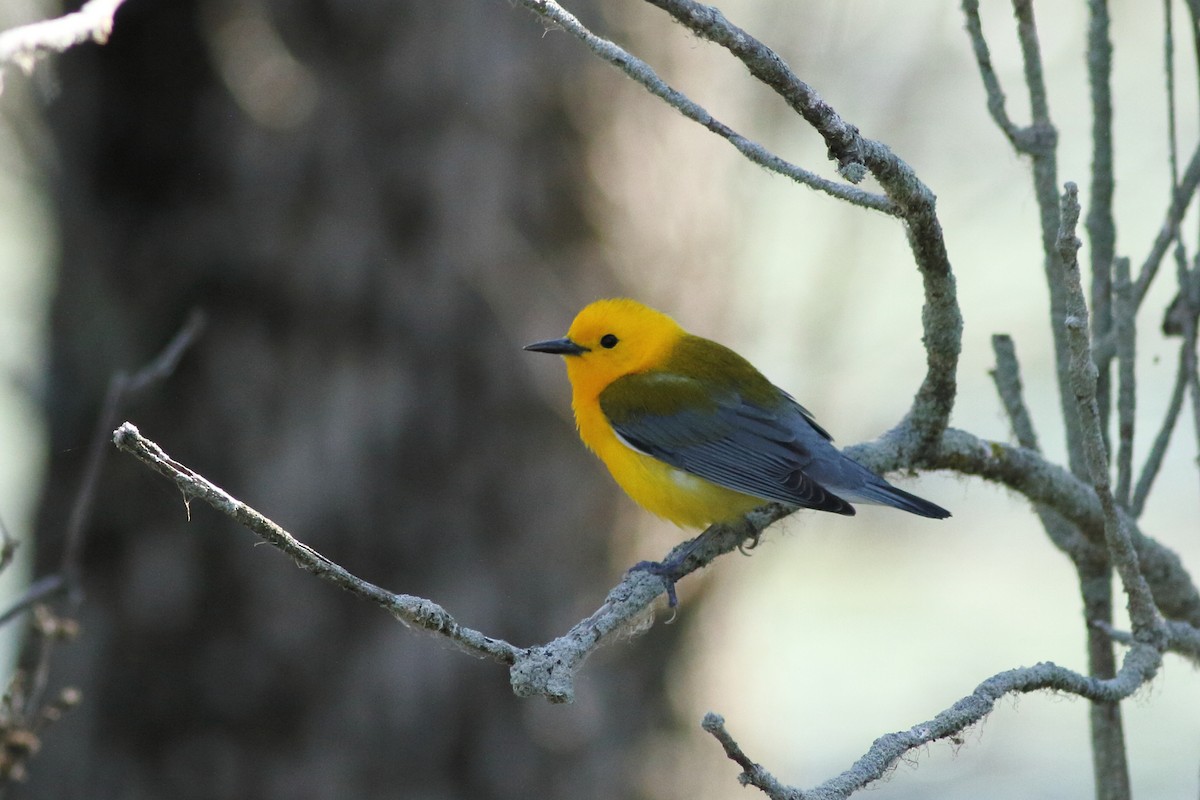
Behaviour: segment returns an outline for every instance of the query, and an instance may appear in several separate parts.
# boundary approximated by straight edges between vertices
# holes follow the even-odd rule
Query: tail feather
[[[851,501],[883,505],[903,510],[921,516],[934,519],[944,519],[952,516],[949,511],[929,501],[891,485],[882,479],[877,478],[878,483],[872,482],[856,487],[853,491],[833,490],[840,496]]]
[[[889,484],[887,488],[891,501],[887,504],[914,514],[933,519],[944,519],[952,516],[949,511],[929,501],[893,486]]]

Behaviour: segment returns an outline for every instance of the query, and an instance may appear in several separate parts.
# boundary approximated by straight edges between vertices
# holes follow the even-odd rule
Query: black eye
[[[600,345],[606,349],[611,349],[616,346],[619,340],[615,335],[610,333],[604,335],[600,340]]]

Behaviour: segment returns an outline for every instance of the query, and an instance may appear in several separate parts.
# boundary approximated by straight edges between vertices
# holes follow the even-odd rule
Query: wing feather
[[[814,460],[814,449],[836,451],[828,443],[828,434],[811,419],[811,415],[790,397],[780,391],[776,408],[767,408],[732,390],[713,390],[712,384],[675,373],[640,373],[617,379],[600,394],[600,406],[619,437],[633,448],[677,468],[733,490],[774,501],[848,515],[855,513],[848,502],[824,488],[805,471]]]

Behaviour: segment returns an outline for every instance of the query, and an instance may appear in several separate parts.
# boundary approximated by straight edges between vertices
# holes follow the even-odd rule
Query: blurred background
[[[770,176],[588,54],[578,42],[507,2],[127,0],[106,47],[82,46],[24,76],[8,71],[0,114],[0,517],[24,546],[0,590],[14,599],[32,576],[54,571],[109,376],[144,365],[198,307],[209,325],[171,376],[121,412],[168,451],[366,580],[442,603],[461,623],[521,645],[546,642],[592,611],[631,562],[660,556],[686,534],[635,509],[574,437],[562,364],[520,346],[564,333],[577,308],[601,295],[629,294],[668,311],[689,329],[732,345],[803,402],[843,445],[879,436],[904,413],[921,378],[920,285],[900,224]],[[603,649],[583,669],[574,706],[513,698],[503,667],[466,656],[309,576],[213,510],[192,504],[136,461],[110,453],[86,536],[80,636],[53,656],[52,685],[80,687],[84,703],[48,731],[20,798],[95,798],[718,798],[742,796],[735,767],[697,724],[704,711],[718,711],[749,754],[787,783],[809,788],[845,770],[881,734],[923,723],[995,672],[1044,660],[1085,668],[1084,629],[1073,567],[1048,542],[1024,499],[971,479],[933,474],[896,482],[954,511],[944,524],[868,507],[853,518],[799,513],[771,530],[751,558],[729,557],[681,584],[679,619]],[[991,333],[1014,335],[1035,423],[1048,456],[1063,456],[1030,170],[990,122],[959,9],[939,2],[729,0],[726,15],[773,46],[842,116],[904,157],[936,193],[966,323],[955,425],[992,439],[1010,436],[989,376]],[[1086,702],[1040,694],[1006,700],[960,744],[931,745],[874,789],[875,798],[1091,796]],[[733,60],[642,3],[574,3],[584,23],[633,51],[722,120],[794,162],[832,177],[821,140]],[[1169,187],[1161,9],[1114,2],[1118,249],[1139,265],[1162,222]],[[1124,704],[1135,794],[1196,797],[1200,686],[1192,667],[1171,656],[1153,685]],[[1083,4],[1044,4],[1038,16],[1054,119],[1061,133],[1059,177],[1087,187],[1090,156]],[[1200,555],[1194,433],[1185,414],[1142,526],[1196,568]],[[1164,412],[1179,346],[1157,330],[1176,283],[1165,267],[1141,315],[1137,465]],[[1014,119],[1028,119],[1010,6],[988,2],[983,20]],[[1178,24],[1180,145],[1185,161],[1197,137],[1196,70],[1186,24]],[[58,12],[53,6],[13,0],[0,13],[3,28]]]

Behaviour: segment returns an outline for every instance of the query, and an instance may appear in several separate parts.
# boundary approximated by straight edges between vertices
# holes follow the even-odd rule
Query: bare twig
[[[1113,212],[1114,181],[1113,168],[1112,122],[1113,114],[1111,90],[1112,44],[1109,38],[1110,25],[1107,0],[1088,0],[1089,22],[1087,41],[1087,58],[1092,114],[1091,138],[1093,150],[1090,199],[1085,225],[1090,243],[1091,287],[1091,314],[1093,343],[1105,337],[1113,327],[1112,310],[1112,279],[1116,234]],[[1099,359],[1096,395],[1103,437],[1108,448],[1111,367],[1109,359]]]
[[[847,797],[883,777],[905,755],[938,740],[952,739],[991,713],[999,699],[1009,694],[1051,690],[1069,693],[1091,700],[1116,702],[1129,696],[1154,675],[1162,655],[1152,646],[1135,642],[1126,655],[1119,673],[1115,678],[1104,680],[1091,678],[1049,662],[1045,662],[996,674],[979,684],[974,691],[931,719],[904,731],[886,734],[876,739],[867,752],[846,771],[813,789],[802,791],[792,787],[783,787],[764,769],[749,758],[725,731],[722,718],[711,713],[705,717],[704,728],[716,736],[730,757],[743,767],[742,782],[759,787],[774,800],[808,798],[835,800]],[[762,776],[761,781],[750,780],[750,776]]]
[[[628,76],[685,116],[725,139],[752,162],[800,183],[856,205],[894,215],[899,211],[888,198],[844,184],[829,180],[784,160],[719,121],[701,106],[662,80],[648,64],[612,42],[595,34],[554,0],[519,0],[524,6],[539,16],[576,37],[601,59],[619,68]]]
[[[182,356],[200,334],[205,324],[204,314],[198,310],[193,310],[181,328],[156,357],[131,376],[120,370],[110,379],[104,404],[93,432],[80,489],[75,498],[67,523],[61,570],[64,580],[64,589],[71,593],[77,592],[79,583],[80,557],[87,520],[90,515],[103,465],[108,452],[107,441],[122,406],[127,398],[140,392],[154,383],[163,380],[172,374]]]
[[[716,713],[708,712],[701,722],[701,728],[710,734],[720,743],[728,758],[738,764],[743,770],[738,779],[741,784],[756,787],[773,800],[801,800],[801,794],[795,790],[785,786],[759,764],[751,760],[727,731],[724,718]]]
[[[970,38],[986,94],[988,110],[994,121],[1018,152],[1031,152],[1031,148],[1036,147],[1036,141],[1030,137],[1031,129],[1020,127],[1012,121],[1007,112],[1005,96],[991,61],[990,50],[983,32],[978,0],[963,0],[962,6],[966,21],[966,29]]]
[[[1023,389],[1018,362],[1013,341],[1009,335],[997,334],[992,336],[993,351],[996,359],[996,367],[991,374],[1019,445],[1039,453],[1040,448],[1034,427],[1023,397]]]
[[[1130,503],[1132,480],[1132,462],[1135,428],[1136,394],[1135,364],[1136,358],[1136,308],[1133,301],[1129,258],[1118,258],[1115,262],[1115,281],[1113,287],[1113,304],[1112,308],[1113,328],[1117,343],[1118,377],[1117,417],[1118,421],[1117,475],[1116,502],[1127,509]],[[1097,395],[1102,391],[1098,383]]]
[[[51,574],[33,582],[18,600],[0,615],[0,626],[4,625],[24,612],[43,602],[49,598],[62,592],[66,581],[61,574]]]
[[[1030,94],[1031,128],[1040,132],[1041,147],[1030,154],[1033,166],[1035,190],[1039,207],[1043,248],[1043,263],[1050,300],[1050,326],[1054,344],[1060,403],[1065,429],[1069,467],[1076,475],[1085,476],[1078,419],[1069,387],[1067,334],[1064,327],[1065,311],[1065,297],[1058,275],[1060,262],[1058,237],[1061,221],[1058,200],[1057,161],[1056,157],[1057,131],[1051,121],[1032,0],[1013,0],[1018,37],[1023,57],[1026,84]]]
[[[588,655],[615,633],[632,628],[666,589],[663,579],[644,571],[631,571],[608,595],[600,609],[562,636],[546,644],[523,649],[460,625],[442,606],[423,598],[389,592],[358,577],[298,540],[280,526],[184,465],[170,458],[158,445],[142,436],[135,426],[126,422],[112,434],[115,444],[175,483],[187,502],[196,497],[235,520],[289,556],[301,568],[385,609],[403,622],[442,635],[465,650],[511,666],[510,677],[514,692],[521,696],[542,695],[555,702],[570,702],[573,698],[573,677]],[[705,533],[702,546],[692,547],[691,541],[679,545],[667,558],[686,553],[679,575],[696,571],[718,556],[736,549],[748,536],[754,536],[792,510],[773,503],[747,515],[744,525],[715,526]]]
[[[1091,758],[1098,796],[1108,800],[1130,800],[1129,771],[1120,703],[1104,700],[1092,700],[1089,709],[1089,724],[1091,740]],[[1098,559],[1077,561],[1075,565],[1086,619],[1090,623],[1111,623],[1113,616],[1113,593],[1112,566],[1106,552]],[[1112,641],[1093,624],[1089,624],[1085,631],[1089,675],[1096,679],[1111,679],[1116,673],[1116,657]]]
[[[517,657],[517,648],[458,625],[444,609],[423,598],[391,593],[357,577],[298,540],[272,521],[232,496],[194,471],[166,455],[158,445],[142,436],[135,426],[127,422],[113,432],[113,441],[118,448],[134,456],[174,482],[188,503],[196,497],[237,521],[292,558],[298,566],[350,592],[379,605],[406,623],[443,634],[467,650],[511,664]]]
[[[1140,307],[1170,245],[1178,236],[1180,224],[1200,184],[1200,145],[1194,152],[1184,173],[1173,193],[1163,224],[1148,254],[1141,267],[1134,291],[1135,304]]]
[[[79,585],[80,559],[84,536],[108,448],[107,441],[122,404],[127,398],[168,377],[174,372],[179,360],[200,334],[205,323],[203,313],[194,309],[180,329],[157,356],[132,375],[119,370],[111,377],[87,454],[87,458],[79,488],[74,498],[66,526],[62,559],[58,574],[45,576],[37,581],[9,608],[0,614],[1,626],[37,604],[61,592],[77,594]]]
[[[1029,91],[1031,120],[1029,126],[1014,134],[1014,127],[1006,116],[993,116],[1018,153],[1030,156],[1033,168],[1034,187],[1039,208],[1043,251],[1043,263],[1050,299],[1050,325],[1054,343],[1060,403],[1065,423],[1068,459],[1072,472],[1081,476],[1086,475],[1082,454],[1078,421],[1070,391],[1068,373],[1068,351],[1063,323],[1065,316],[1065,298],[1057,274],[1060,261],[1057,239],[1060,225],[1056,155],[1057,131],[1051,120],[1032,0],[1013,0],[1018,40],[1022,51],[1025,79]],[[967,19],[967,28],[976,52],[977,62],[989,96],[989,108],[997,102],[990,97],[998,88],[979,21],[978,0],[963,0],[963,9]]]
[[[1018,443],[1024,448],[1040,453],[1039,445],[1028,410],[1024,401],[1019,366],[1012,338],[1006,335],[993,335],[992,340],[996,363],[992,376],[1013,428]],[[1087,540],[1079,530],[1052,508],[1043,504],[1035,504],[1034,508],[1044,529],[1052,542],[1076,564],[1103,561],[1104,551]]]
[[[1173,0],[1163,0],[1164,23],[1163,46],[1165,83],[1167,107],[1167,133],[1169,160],[1170,184],[1173,192],[1178,183],[1178,152],[1175,87],[1174,38],[1173,11]]]
[[[819,95],[812,87],[797,78],[783,60],[773,51],[747,32],[731,23],[718,8],[687,0],[647,0],[669,13],[680,23],[697,34],[725,48],[740,60],[759,81],[775,91],[822,136],[828,148],[830,157],[837,162],[839,173],[856,184],[871,169],[869,147],[856,126],[846,122]]]
[[[1180,349],[1178,369],[1174,387],[1164,415],[1163,422],[1147,456],[1139,478],[1134,489],[1129,508],[1131,513],[1135,518],[1140,516],[1144,508],[1147,498],[1160,469],[1173,433],[1188,385],[1187,361],[1190,353],[1194,353],[1195,343],[1190,344],[1185,340]]]
[[[1013,0],[1012,4],[1017,22],[1018,39],[1022,52],[1025,80],[1030,95],[1031,123],[1034,128],[1046,130],[1054,130],[1050,122],[1049,106],[1039,43],[1033,9],[1032,0]],[[1044,140],[1043,147],[1052,152],[1057,140],[1057,132]]]
[[[592,651],[612,633],[636,627],[646,614],[657,597],[670,590],[663,578],[635,569],[627,573],[622,581],[610,591],[603,605],[592,615],[574,626],[569,632],[547,644],[529,648],[512,670],[513,688],[520,695],[541,694],[556,702],[566,702],[571,700],[573,675]],[[711,563],[715,558],[733,551],[748,538],[757,538],[769,525],[795,510],[776,504],[769,504],[747,514],[743,520],[731,524],[711,526],[695,540],[681,543],[666,556],[664,564],[683,559],[676,578],[689,574]]]
[[[1088,335],[1088,312],[1084,299],[1076,256],[1079,244],[1073,233],[1080,211],[1075,183],[1067,183],[1064,191],[1062,213],[1063,222],[1060,240],[1068,316],[1066,322],[1071,355],[1070,366],[1071,388],[1077,400],[1084,450],[1091,479],[1103,511],[1105,536],[1111,560],[1117,570],[1128,598],[1128,605],[1135,636],[1146,636],[1146,640],[1165,646],[1163,623],[1148,585],[1140,570],[1138,559],[1124,517],[1119,514],[1111,492],[1108,461],[1101,431],[1096,398],[1096,366],[1092,357]]]
[[[971,42],[987,99],[987,108],[994,121],[1009,140],[1017,152],[1032,156],[1040,157],[1048,154],[1052,156],[1057,139],[1057,131],[1049,124],[1048,113],[1041,117],[1036,116],[1031,125],[1022,127],[1013,122],[1007,112],[1005,96],[991,61],[990,50],[983,32],[978,0],[963,0],[962,7],[966,21],[966,29]],[[1040,90],[1036,107],[1044,110],[1046,106],[1044,84],[1039,83]],[[1040,60],[1036,48],[1036,33],[1032,35],[1033,55],[1037,57],[1037,74],[1040,75]],[[1028,28],[1023,35],[1028,36]]]
[[[1107,553],[1103,551],[1093,558],[1074,560],[1087,620],[1111,622],[1113,614],[1112,561],[1113,538],[1108,532],[1116,515],[1109,488],[1108,449],[1101,405],[1097,399],[1099,375],[1108,373],[1094,362],[1089,339],[1088,313],[1079,272],[1078,251],[1081,244],[1075,233],[1081,211],[1075,185],[1068,182],[1062,201],[1057,246],[1061,262],[1060,273],[1047,277],[1065,296],[1066,317],[1063,321],[1069,354],[1067,379],[1076,404],[1074,411],[1084,460],[1104,511]],[[1111,800],[1126,800],[1130,793],[1129,775],[1120,706],[1113,701],[1093,700],[1089,712],[1093,773],[1100,795]],[[1116,674],[1116,660],[1111,641],[1090,625],[1087,632],[1088,673],[1095,679],[1110,679]],[[1098,284],[1106,294],[1105,308],[1108,303],[1110,265],[1105,264]]]
[[[79,11],[54,19],[29,24],[0,33],[0,68],[9,63],[15,64],[27,73],[32,70],[38,59],[51,52],[63,52],[71,47],[90,40],[104,45],[112,31],[114,16],[124,0],[89,0]],[[3,88],[3,72],[0,72],[0,92]]]
[[[1166,624],[1169,640],[1167,651],[1189,659],[1200,665],[1200,628],[1178,620],[1168,620]],[[1126,645],[1133,645],[1135,641],[1134,636],[1131,632],[1115,630],[1111,625],[1102,623],[1093,623],[1114,641]]]

